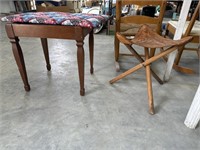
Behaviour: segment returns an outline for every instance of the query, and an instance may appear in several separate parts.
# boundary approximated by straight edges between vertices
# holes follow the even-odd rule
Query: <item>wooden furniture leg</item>
[[[179,53],[176,58],[175,61],[174,65],[173,63],[173,68],[177,71],[184,73],[190,74],[194,74],[195,72],[191,69],[186,67],[180,66],[178,65],[179,61],[177,60]],[[168,57],[164,56],[163,59],[167,62],[168,61]],[[163,51],[162,47],[160,50]],[[182,47],[178,48],[179,49],[181,49],[181,48]],[[178,49],[178,54],[179,52],[179,51]]]
[[[199,43],[197,54],[200,60],[200,45]]]
[[[9,38],[12,45],[12,49],[14,56],[16,62],[20,73],[22,79],[24,84],[24,88],[26,91],[30,91],[30,86],[28,82],[28,80],[25,64],[22,49],[21,51],[21,46],[20,46],[18,37],[16,37],[13,31],[12,26],[13,25],[8,24],[10,25],[6,25],[6,29],[8,37]]]
[[[180,61],[184,48],[184,46],[181,46],[178,50],[178,52],[174,63],[176,64],[174,65],[178,65]]]
[[[180,66],[179,65],[180,60],[184,49],[184,46],[181,46],[178,50],[175,60],[173,66],[173,68],[177,71],[184,73],[190,74],[194,74],[196,72],[191,69],[186,67]]]
[[[77,54],[78,70],[79,74],[80,88],[80,95],[83,96],[84,96],[85,92],[84,85],[84,51],[83,44],[84,44],[83,40],[79,41],[77,39],[77,44],[76,42],[77,48]]]
[[[119,60],[119,48],[120,46],[118,38],[115,36],[115,44],[114,42],[115,46],[114,44],[115,51],[114,49],[115,53],[115,63],[116,71],[120,71],[120,68],[118,60]]]
[[[20,73],[22,79],[24,84],[24,87],[26,91],[30,91],[30,86],[28,82],[28,78],[27,76],[25,64],[23,54],[21,48],[19,44],[19,40],[16,36],[15,40],[11,39],[10,40],[12,44],[12,48],[15,59]]]
[[[155,51],[156,49],[155,48],[151,48],[150,53],[150,57],[153,57],[155,55]]]
[[[155,61],[160,58],[176,50],[178,48],[175,46],[173,47],[171,47],[166,50],[163,52],[156,55],[155,56],[148,59],[132,68],[117,76],[111,80],[110,79],[110,84],[112,84],[117,81],[123,78],[136,71],[142,68],[143,67],[144,67]]]
[[[90,72],[92,75],[94,70],[93,67],[94,51],[94,42],[93,29],[89,34],[89,51],[90,55],[89,53],[90,59]]]
[[[47,38],[41,38],[42,48],[43,46],[43,52],[45,57],[47,70],[50,71],[51,69],[51,67],[49,57],[48,45]]]
[[[127,44],[124,45],[128,48],[128,49],[136,58],[140,63],[144,62],[144,60],[137,52],[134,48]],[[150,69],[152,74],[155,79],[161,84],[163,84],[163,82],[151,68]]]
[[[147,86],[148,98],[149,108],[149,112],[150,114],[154,114],[154,110],[153,97],[152,83],[151,76],[150,64],[149,64],[145,67],[146,73]],[[148,48],[145,48],[145,59],[148,60],[149,58],[149,52]]]

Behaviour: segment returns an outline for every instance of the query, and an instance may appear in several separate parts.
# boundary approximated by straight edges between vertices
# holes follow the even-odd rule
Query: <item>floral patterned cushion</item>
[[[108,16],[106,15],[89,14],[79,13],[73,13],[55,12],[27,12],[29,13],[24,13],[6,16],[0,19],[3,21],[7,21],[17,23],[22,23],[41,24],[62,25],[69,26],[79,26],[83,27],[94,28],[98,27],[103,23],[104,23],[108,20]]]

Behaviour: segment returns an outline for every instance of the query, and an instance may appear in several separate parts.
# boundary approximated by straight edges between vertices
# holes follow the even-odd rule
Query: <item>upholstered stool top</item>
[[[3,17],[3,18],[0,19],[3,21],[7,21],[17,23],[22,23],[41,24],[62,25],[69,26],[78,26],[90,28],[94,28],[98,27],[103,23],[105,23],[108,19],[109,17],[106,15],[89,14],[79,13],[73,13],[55,12],[28,12],[26,13],[16,14]]]

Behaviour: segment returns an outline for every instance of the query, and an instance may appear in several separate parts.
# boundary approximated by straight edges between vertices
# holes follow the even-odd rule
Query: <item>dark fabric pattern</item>
[[[95,28],[99,27],[102,23],[105,23],[108,19],[109,17],[106,15],[89,14],[79,13],[73,13],[55,12],[27,12],[29,13],[24,13],[6,16],[0,19],[3,21],[7,21],[15,23],[22,23],[41,24],[62,25],[69,26],[78,26],[90,28]]]

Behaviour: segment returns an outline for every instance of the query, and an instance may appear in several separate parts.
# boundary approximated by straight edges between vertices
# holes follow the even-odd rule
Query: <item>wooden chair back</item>
[[[115,33],[121,32],[119,33],[123,35],[130,36],[135,35],[140,27],[144,24],[146,24],[153,28],[158,34],[161,34],[162,24],[163,19],[166,6],[167,2],[167,0],[117,0],[116,3],[116,16],[115,29]],[[150,17],[152,16],[142,15],[136,15],[138,14],[138,10],[146,6],[156,6],[154,7],[160,6],[160,11],[158,16]],[[136,6],[138,9],[135,15],[127,15],[123,16],[122,12],[122,8],[127,5],[132,6]],[[118,61],[120,53],[120,43],[115,34],[115,53],[116,69],[119,70],[119,66]]]
[[[186,36],[190,35],[191,32],[196,20],[199,16],[200,5],[200,1],[199,1],[197,6],[196,7],[192,17],[186,30],[183,36],[185,37]]]
[[[136,26],[137,30],[140,26],[140,25],[145,24],[153,25],[157,28],[154,29],[159,33],[161,32],[162,22],[165,10],[166,4],[167,3],[166,0],[118,0],[116,3],[116,32],[124,31],[123,30],[123,25],[125,25],[125,27],[128,23],[128,26],[132,26],[134,28],[133,26]],[[156,6],[154,7],[160,6],[160,11],[159,16],[152,17],[144,15],[137,15],[137,12],[142,8],[146,6]],[[133,5],[137,7],[139,9],[137,10],[136,11],[136,15],[131,15],[121,16],[123,15],[121,9],[126,5]],[[129,34],[134,34],[134,32],[130,33],[126,33]],[[132,31],[134,30],[130,30],[130,32]],[[139,25],[138,28],[137,25],[138,25]],[[137,32],[136,30],[135,33]]]
[[[200,6],[200,1],[199,1],[196,7],[192,17],[185,31],[186,32],[184,32],[182,37],[191,36],[193,36],[193,41],[192,39],[191,43],[199,43],[200,38],[199,34],[199,30],[200,31],[198,27],[200,22],[200,21],[197,20],[199,16]],[[181,59],[183,51],[185,50],[189,50],[196,51],[199,58],[200,58],[200,45],[198,44],[197,48],[192,47],[184,46],[181,48],[179,50],[176,57],[174,64],[174,68],[178,71],[185,73],[189,73],[190,74],[195,72],[192,69],[180,66],[179,63]],[[194,29],[196,30],[193,30]]]

